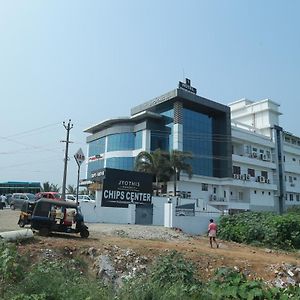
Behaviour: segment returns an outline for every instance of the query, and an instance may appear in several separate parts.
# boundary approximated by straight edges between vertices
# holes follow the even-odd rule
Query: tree
[[[190,159],[194,158],[193,157],[192,153],[177,150],[173,150],[170,154],[170,158],[169,159],[173,176],[174,182],[174,195],[176,195],[177,187],[177,180],[180,180],[180,173],[183,171],[187,173],[189,178],[189,180],[192,176],[192,168],[191,164],[187,163],[186,160]]]
[[[67,191],[69,194],[76,194],[77,192],[77,188],[73,187],[75,186],[69,185],[68,184]]]
[[[60,189],[57,184],[51,184],[47,181],[48,182],[44,182],[42,185],[41,190],[44,192],[59,192],[59,188]]]
[[[158,193],[158,183],[163,181],[164,182],[165,182],[170,179],[171,171],[170,163],[168,157],[169,157],[168,153],[161,151],[161,149],[156,149],[154,152],[150,153],[146,151],[143,151],[138,154],[135,161],[135,170],[138,171],[152,174],[155,176],[156,188],[156,196]]]

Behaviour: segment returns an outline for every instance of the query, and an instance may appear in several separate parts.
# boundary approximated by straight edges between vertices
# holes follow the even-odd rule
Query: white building
[[[106,120],[87,129],[88,156],[87,179],[91,178],[91,172],[104,167],[133,170],[134,159],[140,151],[153,151],[158,147],[167,151],[174,149],[193,152],[194,156],[192,162],[194,176],[190,179],[183,173],[177,183],[177,196],[198,199],[221,210],[227,210],[284,211],[288,206],[300,204],[300,138],[284,131],[279,125],[279,104],[268,99],[255,102],[245,99],[234,102],[226,106],[196,95],[196,89],[192,88],[188,80],[185,84],[181,83],[178,88],[161,96],[140,105],[132,109],[130,117]],[[165,196],[172,196],[173,182],[169,182]]]

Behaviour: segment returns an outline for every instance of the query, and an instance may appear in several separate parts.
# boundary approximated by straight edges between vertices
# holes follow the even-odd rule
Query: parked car
[[[47,235],[52,232],[75,233],[80,233],[80,237],[87,238],[89,235],[88,227],[84,223],[84,219],[80,209],[76,203],[72,203],[67,201],[55,200],[50,200],[42,198],[37,201],[31,217],[31,225],[32,229],[38,230],[41,235]]]
[[[13,210],[17,209],[16,208],[20,209],[25,201],[29,201],[32,202],[36,200],[36,198],[34,194],[28,193],[14,193],[11,198],[10,201],[10,208]]]
[[[76,196],[75,196],[72,194],[66,194],[65,196],[65,200],[68,201],[76,202]]]
[[[95,202],[95,201],[91,196],[87,195],[78,195],[78,201],[81,202]]]
[[[38,199],[43,198],[55,200],[61,200],[61,194],[57,192],[40,192],[36,194],[36,198]]]

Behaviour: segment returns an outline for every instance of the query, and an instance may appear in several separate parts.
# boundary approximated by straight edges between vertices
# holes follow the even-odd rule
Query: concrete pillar
[[[164,206],[164,227],[172,228],[173,226],[173,204],[171,203],[165,203]]]
[[[136,205],[134,204],[129,204],[128,207],[129,219],[128,224],[135,224],[136,210]]]

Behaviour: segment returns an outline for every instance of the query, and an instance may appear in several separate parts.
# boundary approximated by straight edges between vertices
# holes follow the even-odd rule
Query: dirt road
[[[182,253],[188,258],[194,261],[197,266],[200,277],[204,279],[210,278],[217,267],[223,266],[234,267],[245,273],[250,278],[261,278],[264,280],[270,280],[274,279],[275,275],[273,266],[286,263],[300,266],[300,253],[288,253],[247,246],[225,241],[220,241],[220,249],[210,249],[207,237],[203,237],[197,236],[191,237],[167,228],[156,226],[122,225],[108,224],[88,224],[90,231],[90,237],[87,239],[82,239],[74,236],[54,235],[47,237],[34,236],[37,242],[23,246],[23,251],[29,251],[32,253],[38,253],[42,247],[57,249],[67,247],[81,251],[81,250],[93,247],[101,252],[116,246],[123,249],[131,249],[140,255],[146,255],[150,260],[165,252],[173,249]],[[19,212],[8,210],[0,211],[0,232],[18,229],[17,223]]]

